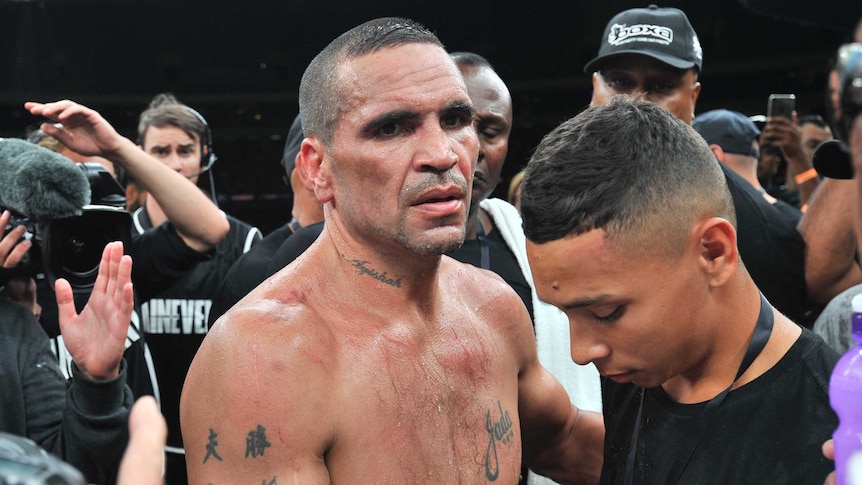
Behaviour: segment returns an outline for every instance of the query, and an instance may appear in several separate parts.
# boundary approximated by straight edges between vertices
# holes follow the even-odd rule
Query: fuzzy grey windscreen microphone
[[[90,203],[91,191],[88,179],[81,169],[71,160],[55,152],[24,140],[7,138],[0,140],[0,206],[39,221],[59,219],[80,215],[84,206]]]

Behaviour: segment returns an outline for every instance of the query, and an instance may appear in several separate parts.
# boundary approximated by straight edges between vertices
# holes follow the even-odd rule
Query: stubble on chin
[[[410,237],[403,231],[399,231],[398,239],[406,249],[420,256],[437,256],[452,252],[461,247],[465,239],[466,232],[462,226],[460,231],[456,234],[426,241],[416,241]]]

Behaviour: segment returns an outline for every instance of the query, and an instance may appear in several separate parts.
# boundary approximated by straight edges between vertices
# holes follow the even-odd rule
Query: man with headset
[[[154,394],[169,425],[165,482],[171,484],[186,483],[185,461],[178,415],[180,395],[187,370],[208,329],[207,321],[213,295],[225,273],[236,260],[262,238],[261,230],[226,214],[230,227],[229,232],[209,254],[208,258],[181,275],[168,287],[148,285],[144,282],[136,282],[137,310],[140,320],[140,328],[146,342],[145,362],[149,370],[150,382],[130,382],[135,395]],[[138,142],[143,150],[194,182],[211,168],[216,159],[212,149],[211,131],[204,118],[195,110],[181,103],[169,93],[155,96],[148,107],[140,116],[138,128]],[[155,197],[148,197],[144,205],[133,213],[133,233],[139,235],[170,222]]]

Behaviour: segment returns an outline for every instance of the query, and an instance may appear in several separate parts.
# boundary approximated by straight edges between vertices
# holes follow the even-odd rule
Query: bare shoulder
[[[327,478],[322,458],[332,439],[334,419],[323,404],[336,384],[330,332],[311,306],[304,304],[299,294],[260,288],[217,321],[204,340],[189,370],[183,391],[181,405],[181,422],[191,483],[252,481],[270,483],[274,477],[280,482],[287,478],[289,464],[303,465],[303,481],[311,484]]]
[[[472,310],[476,310],[477,322],[488,326],[519,349],[519,353],[525,351],[534,353],[535,343],[532,323],[528,312],[521,299],[508,283],[496,273],[444,257],[445,264],[442,274],[442,281]]]
[[[458,292],[466,298],[481,300],[494,299],[499,304],[515,304],[521,300],[508,283],[500,276],[492,271],[483,269],[446,257],[443,261],[441,280],[447,285],[453,285],[458,288]]]
[[[224,349],[232,349],[232,372],[252,362],[289,359],[300,360],[309,355],[300,349],[312,350],[316,355],[332,347],[329,340],[332,336],[329,325],[316,311],[313,301],[321,299],[320,295],[310,293],[308,287],[285,275],[280,274],[266,281],[228,311],[210,329],[199,352],[203,352],[202,358],[206,358],[207,352],[211,350],[219,353]]]

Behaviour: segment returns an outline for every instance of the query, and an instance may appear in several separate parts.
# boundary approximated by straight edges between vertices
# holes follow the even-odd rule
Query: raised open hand
[[[40,127],[45,133],[54,137],[75,152],[90,156],[95,155],[108,157],[119,149],[124,139],[98,112],[69,100],[64,100],[45,104],[33,102],[25,102],[25,108],[35,115],[42,116],[60,124],[43,123]]]
[[[80,314],[76,313],[71,285],[64,279],[58,279],[55,284],[59,322],[65,344],[78,368],[84,375],[92,380],[109,380],[118,375],[133,304],[133,292],[131,280],[131,258],[123,253],[123,242],[111,242],[104,249],[99,268],[99,273],[88,302]]]

